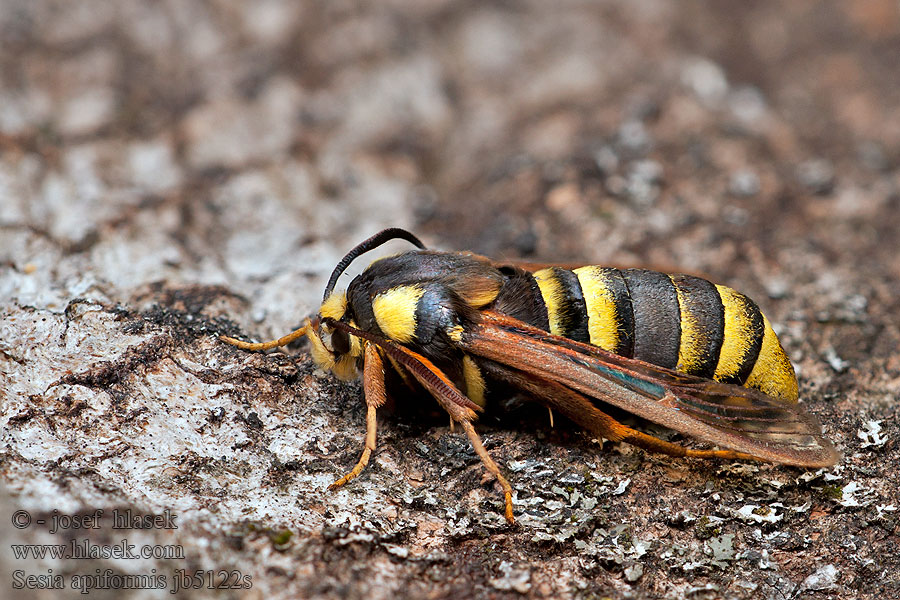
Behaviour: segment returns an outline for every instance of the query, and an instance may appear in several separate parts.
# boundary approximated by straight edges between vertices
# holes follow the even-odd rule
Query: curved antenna
[[[402,239],[408,241],[421,249],[425,249],[424,245],[415,235],[401,228],[388,228],[379,232],[365,240],[349,251],[337,265],[334,269],[328,282],[323,297],[323,302],[329,297],[340,276],[355,258],[382,245],[388,241],[395,239]]]

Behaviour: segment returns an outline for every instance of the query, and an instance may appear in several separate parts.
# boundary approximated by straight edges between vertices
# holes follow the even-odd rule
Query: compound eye
[[[348,353],[350,350],[350,343],[348,334],[341,330],[334,330],[331,335],[331,343],[334,353],[341,355]]]

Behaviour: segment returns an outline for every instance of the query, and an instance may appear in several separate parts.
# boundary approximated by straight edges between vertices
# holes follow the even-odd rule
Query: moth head
[[[358,338],[329,324],[329,320],[346,322],[355,327],[355,323],[351,320],[347,310],[347,300],[345,291],[331,293],[321,306],[317,318],[311,320],[305,332],[310,343],[310,350],[314,361],[319,368],[332,372],[341,380],[354,380],[359,374],[358,363],[363,354],[362,341]]]
[[[424,246],[413,234],[398,228],[387,228],[363,241],[348,252],[335,267],[327,283],[322,303],[317,318],[311,320],[306,330],[306,334],[310,342],[311,353],[316,364],[324,370],[333,372],[339,379],[350,380],[358,376],[363,353],[363,341],[346,331],[334,327],[330,321],[344,323],[353,327],[357,327],[348,308],[347,292],[335,292],[334,288],[339,278],[355,258],[380,246],[386,242],[395,239],[403,239],[423,250]]]

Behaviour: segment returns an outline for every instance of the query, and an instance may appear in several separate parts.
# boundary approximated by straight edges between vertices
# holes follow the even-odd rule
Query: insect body
[[[409,383],[417,382],[463,427],[480,458],[504,489],[507,519],[513,523],[512,489],[484,448],[472,424],[487,403],[486,392],[493,382],[503,381],[560,412],[598,437],[630,443],[674,456],[761,460],[807,467],[832,466],[839,457],[814,420],[799,405],[795,373],[770,324],[751,300],[734,290],[688,275],[667,275],[653,271],[589,266],[569,270],[554,266],[531,271],[469,253],[428,251],[411,233],[389,228],[357,246],[334,269],[317,316],[294,333],[272,342],[253,344],[223,337],[225,341],[246,349],[258,350],[283,345],[306,334],[315,363],[344,380],[362,375],[367,406],[366,446],[356,467],[331,486],[340,486],[360,474],[375,447],[376,412],[386,399],[384,370],[387,365]],[[610,405],[724,449],[692,449],[656,438],[621,424],[608,414]],[[333,290],[340,275],[354,258],[396,237],[410,241],[420,249],[377,260],[350,282],[346,292]]]

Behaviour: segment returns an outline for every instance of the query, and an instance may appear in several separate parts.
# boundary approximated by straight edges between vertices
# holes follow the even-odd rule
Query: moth
[[[672,456],[762,461],[805,467],[828,467],[840,458],[815,419],[800,406],[795,372],[770,323],[751,299],[729,288],[690,275],[670,275],[649,270],[586,266],[570,270],[558,266],[532,267],[494,261],[473,253],[429,250],[409,231],[390,227],[355,246],[336,266],[327,284],[320,310],[299,329],[272,342],[250,343],[222,335],[222,341],[250,351],[282,346],[305,335],[315,364],[345,381],[362,376],[367,412],[364,451],[354,468],[330,486],[334,490],[360,475],[376,446],[377,410],[386,402],[385,369],[393,370],[412,388],[426,390],[465,432],[478,456],[503,489],[506,520],[514,522],[512,487],[485,449],[473,424],[487,406],[491,387],[502,382],[565,416],[592,435]],[[353,260],[393,239],[407,240],[417,248],[374,261],[342,291],[335,291],[336,282]],[[707,449],[688,448],[627,426],[609,414],[617,409],[715,446]]]

